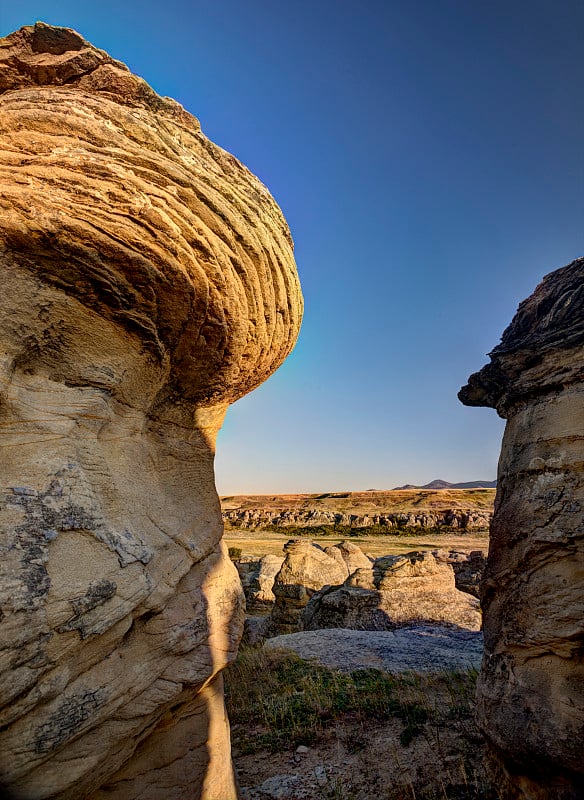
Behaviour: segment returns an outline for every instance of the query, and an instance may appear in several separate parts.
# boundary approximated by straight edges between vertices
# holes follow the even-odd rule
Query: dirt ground
[[[477,672],[474,668],[434,671],[387,671],[369,668],[346,671],[325,667],[280,649],[270,650],[257,646],[242,648],[235,663],[225,671],[226,706],[232,726],[232,750],[244,800],[497,800],[485,774],[483,763],[483,741],[473,721]]]
[[[437,689],[426,696],[424,702],[438,709],[409,743],[403,743],[403,723],[395,718],[381,722],[353,715],[332,722],[309,747],[292,747],[286,751],[273,753],[265,750],[244,755],[245,745],[254,734],[254,728],[235,724],[232,731],[235,765],[245,800],[495,800],[497,796],[489,784],[483,766],[483,742],[473,723],[471,706],[465,703],[454,704]],[[261,726],[257,726],[255,733],[261,733]]]

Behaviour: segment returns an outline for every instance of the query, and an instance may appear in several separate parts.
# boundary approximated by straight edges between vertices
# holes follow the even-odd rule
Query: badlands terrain
[[[243,555],[281,554],[284,545],[291,537],[304,536],[317,539],[323,546],[337,544],[347,536],[364,551],[374,556],[404,553],[412,550],[457,549],[469,551],[487,548],[489,523],[493,510],[495,488],[434,490],[418,489],[357,492],[336,492],[317,494],[245,495],[221,497],[221,502],[227,546],[241,548]]]
[[[487,527],[492,513],[495,489],[409,489],[403,490],[222,497],[225,539],[241,577],[247,603],[246,631],[238,659],[226,674],[227,706],[232,724],[233,756],[245,800],[331,799],[348,800],[419,798],[449,800],[497,800],[483,768],[483,741],[473,722],[475,685],[482,652],[478,589],[488,542]]]

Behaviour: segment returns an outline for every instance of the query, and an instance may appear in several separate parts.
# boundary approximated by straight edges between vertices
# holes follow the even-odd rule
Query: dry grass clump
[[[228,713],[233,727],[233,746],[236,765],[245,773],[247,763],[253,764],[250,773],[257,780],[279,774],[295,759],[300,764],[296,749],[300,744],[310,748],[308,759],[299,766],[320,769],[319,764],[325,765],[327,777],[313,797],[343,800],[364,800],[371,797],[387,800],[496,800],[497,795],[486,779],[482,764],[482,741],[473,723],[476,671],[390,674],[374,669],[362,669],[344,673],[309,663],[288,652],[268,651],[252,647],[242,649],[237,661],[226,673],[226,693]]]

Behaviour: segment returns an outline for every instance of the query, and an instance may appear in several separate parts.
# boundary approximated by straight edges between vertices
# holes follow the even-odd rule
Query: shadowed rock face
[[[581,745],[584,738],[584,530],[582,514],[584,496],[584,259],[579,259],[545,277],[531,297],[524,301],[491,357],[491,362],[471,378],[458,395],[464,404],[492,406],[507,420],[499,466],[498,484],[488,561],[482,587],[485,651],[478,692],[478,718],[490,745],[492,767],[506,798],[532,800],[581,798],[584,784],[584,764]]]
[[[220,671],[235,654],[243,623],[241,584],[221,542],[222,524],[213,471],[214,441],[228,405],[263,381],[285,358],[297,337],[302,307],[289,230],[267,189],[234,158],[207,140],[193,117],[73,31],[36,24],[0,40],[0,341],[0,785],[11,798],[235,799]]]

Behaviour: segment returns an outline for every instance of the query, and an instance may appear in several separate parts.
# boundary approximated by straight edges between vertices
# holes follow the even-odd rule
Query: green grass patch
[[[244,530],[251,535],[266,532],[282,534],[290,538],[306,538],[315,539],[332,536],[340,538],[346,538],[374,536],[401,536],[414,537],[444,535],[463,535],[469,533],[476,535],[487,532],[488,528],[470,530],[443,526],[431,528],[411,527],[395,527],[377,524],[364,527],[354,527],[342,525],[328,524],[299,526],[271,524],[252,529],[248,529],[233,523],[225,523],[225,532],[240,532]]]
[[[289,652],[265,651],[259,647],[242,648],[235,664],[226,670],[226,705],[232,724],[246,726],[248,730],[256,730],[256,736],[239,736],[238,751],[249,753],[265,749],[275,752],[313,743],[331,722],[351,717],[358,728],[359,722],[395,719],[402,721],[401,745],[406,746],[423,731],[428,722],[442,723],[448,718],[451,706],[456,709],[453,714],[457,719],[463,707],[470,709],[477,674],[445,673],[431,677],[411,674],[395,675],[372,669],[362,669],[347,673],[331,670],[302,660]],[[431,680],[447,699],[446,709],[437,709],[428,704],[427,682]]]

